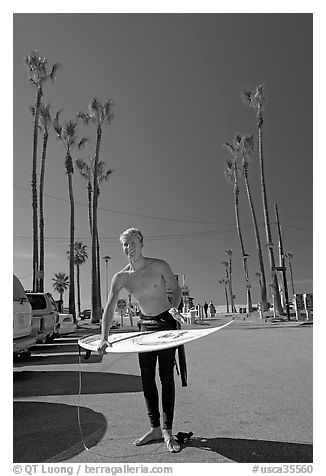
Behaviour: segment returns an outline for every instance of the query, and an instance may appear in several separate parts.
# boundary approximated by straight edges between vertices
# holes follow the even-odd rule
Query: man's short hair
[[[134,227],[131,227],[123,232],[120,236],[120,242],[123,243],[123,241],[127,239],[130,235],[137,235],[139,238],[141,243],[143,243],[143,236],[140,230]]]

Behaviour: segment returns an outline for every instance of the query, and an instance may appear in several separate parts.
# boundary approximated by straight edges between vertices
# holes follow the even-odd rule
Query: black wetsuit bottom
[[[158,360],[159,375],[162,387],[163,429],[171,429],[173,422],[175,399],[174,366],[175,364],[175,348],[168,349],[138,354],[141,373],[143,392],[150,422],[152,428],[160,426],[159,396],[155,379],[156,371],[156,365]],[[167,310],[156,316],[141,316],[141,331],[150,331],[169,330],[176,329],[176,322]]]

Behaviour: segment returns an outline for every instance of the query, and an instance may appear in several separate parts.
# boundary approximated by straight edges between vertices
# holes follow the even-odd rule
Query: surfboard
[[[108,340],[113,346],[106,348],[106,353],[140,353],[149,352],[157,350],[162,350],[179,346],[209,335],[229,325],[232,321],[221,326],[208,329],[182,329],[150,332],[137,332],[117,333],[109,336]],[[79,346],[89,351],[96,351],[101,341],[101,334],[84,337],[78,340]]]

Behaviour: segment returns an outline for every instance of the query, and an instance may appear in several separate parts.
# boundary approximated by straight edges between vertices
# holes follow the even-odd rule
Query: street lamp
[[[103,258],[105,262],[106,266],[106,302],[108,299],[108,263],[111,258],[109,257],[111,256],[104,256]]]

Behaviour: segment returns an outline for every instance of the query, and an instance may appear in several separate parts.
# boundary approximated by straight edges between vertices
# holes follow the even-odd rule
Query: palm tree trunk
[[[227,313],[229,313],[229,304],[228,297],[227,288],[225,284],[224,286],[225,293],[226,303],[227,309]]]
[[[292,292],[294,297],[295,292],[294,285],[293,276],[292,269],[292,265],[290,261],[289,262],[289,266],[291,278]]]
[[[230,277],[230,272],[231,268],[229,264],[226,262],[225,270],[226,280],[226,288],[228,287],[229,292],[231,309],[231,313],[236,312],[236,309],[234,312],[233,294],[233,292]],[[232,258],[230,258],[229,263],[231,259]],[[228,301],[227,302],[228,304]]]
[[[98,286],[97,263],[97,248],[96,244],[97,230],[97,214],[98,192],[97,194],[98,184],[97,176],[98,174],[98,164],[102,130],[98,125],[97,132],[96,151],[94,164],[93,197],[93,205],[92,210],[93,214],[92,219],[93,223],[92,224],[92,297],[91,295],[92,303],[92,311],[91,322],[95,323],[99,322],[100,310],[98,296]]]
[[[40,255],[39,262],[39,271],[40,273],[39,286],[38,288],[40,292],[44,292],[44,216],[43,201],[44,185],[45,165],[48,137],[48,133],[45,131],[43,139],[43,145],[41,167],[40,175],[39,198],[39,231],[40,247],[39,251]]]
[[[33,256],[32,260],[33,264],[33,292],[38,291],[38,265],[39,267],[38,258],[38,221],[37,210],[38,206],[37,199],[37,156],[38,134],[38,127],[40,106],[42,94],[42,89],[38,87],[37,91],[35,111],[33,133],[33,154],[32,177],[32,192],[33,230]]]
[[[256,215],[249,185],[248,175],[246,166],[244,169],[244,174],[246,190],[251,212],[254,225],[255,235],[258,253],[259,264],[261,275],[261,279],[260,283],[262,310],[264,311],[268,310],[267,289],[266,284],[266,280],[261,244]]]
[[[237,171],[235,169],[235,184],[234,189],[235,209],[236,223],[240,244],[242,255],[243,265],[244,269],[246,286],[247,306],[247,312],[252,313],[252,303],[249,277],[247,265],[247,257],[245,252],[242,234],[240,225],[239,212],[239,206],[238,199],[239,191],[236,177]],[[236,163],[235,166],[236,168]]]
[[[92,187],[90,182],[88,182],[88,214],[90,230],[90,234],[92,235]]]
[[[59,312],[62,313],[63,311],[63,298],[64,292],[62,291],[61,290],[59,294],[60,296],[60,307]]]
[[[275,269],[275,262],[272,239],[268,209],[266,188],[265,181],[264,169],[263,148],[263,137],[262,132],[263,122],[262,113],[258,113],[258,139],[259,155],[260,163],[261,183],[262,195],[263,207],[265,223],[265,228],[267,244],[268,249],[269,253],[271,273],[273,288],[273,292],[275,295],[275,310],[279,315],[283,315],[284,313],[282,308],[280,296],[276,270]]]
[[[81,314],[81,301],[80,284],[80,268],[79,264],[76,265],[77,271],[77,298],[78,312],[78,316],[82,315]]]
[[[73,315],[73,319],[76,324],[75,298],[74,263],[74,202],[72,182],[72,173],[70,167],[69,167],[67,175],[68,177],[68,184],[70,203],[70,235],[69,258],[69,313]],[[72,161],[69,150],[67,151],[66,158],[67,163],[72,167]]]
[[[98,288],[98,296],[99,306],[102,312],[101,295],[101,286],[100,267],[100,249],[98,235],[98,229],[97,231],[97,238],[96,236],[97,244],[96,242],[97,248],[97,270]]]

